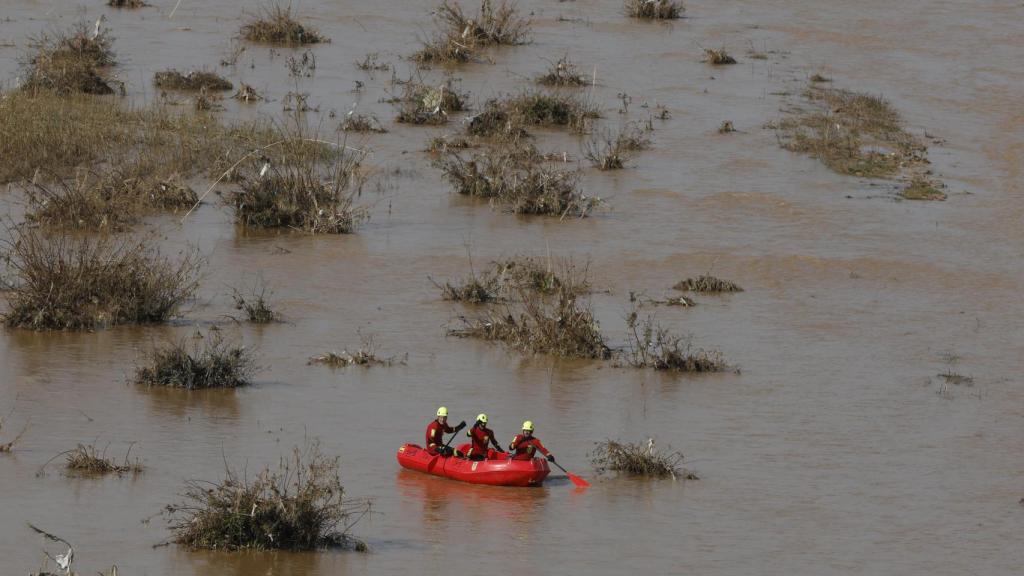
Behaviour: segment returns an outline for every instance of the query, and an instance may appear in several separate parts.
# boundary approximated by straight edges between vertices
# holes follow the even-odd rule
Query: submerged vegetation
[[[247,40],[255,42],[288,45],[299,45],[314,44],[328,41],[328,39],[313,28],[300,22],[293,13],[291,5],[285,6],[276,4],[262,7],[260,12],[241,28],[240,35]]]
[[[652,368],[656,370],[693,373],[716,372],[726,371],[728,367],[719,351],[693,350],[689,339],[675,335],[659,325],[655,325],[653,318],[649,317],[641,321],[634,310],[627,318],[628,344],[624,354],[625,364],[637,368]]]
[[[318,442],[312,442],[302,449],[296,447],[290,457],[282,457],[276,468],[268,466],[251,478],[245,473],[227,469],[221,481],[189,481],[181,495],[184,502],[166,506],[165,511],[175,543],[194,549],[251,550],[310,550],[323,547],[350,546],[360,551],[366,550],[365,544],[350,535],[351,527],[369,511],[369,502],[347,499],[339,476],[339,459],[322,454]]]
[[[723,48],[719,49],[704,49],[705,55],[705,62],[714,65],[727,65],[736,64],[737,60],[732,56]]]
[[[84,23],[80,23],[65,31],[58,32],[51,36],[45,34],[31,41],[29,54],[23,64],[24,90],[31,92],[46,90],[61,94],[81,93],[97,95],[114,93],[109,81],[102,74],[103,69],[114,64],[111,38],[97,28],[93,34]]]
[[[676,290],[709,293],[738,292],[744,291],[740,286],[730,281],[725,280],[706,274],[693,278],[688,278],[679,282],[672,287]]]
[[[436,87],[429,85],[418,79],[411,78],[403,82],[403,94],[390,100],[398,109],[397,122],[420,125],[437,125],[446,123],[450,113],[468,110],[468,95],[458,90],[455,85],[455,80],[449,78],[442,84]]]
[[[676,0],[624,0],[624,11],[629,17],[648,19],[676,19],[680,18],[685,10],[683,3]]]
[[[437,29],[433,34],[432,38],[424,42],[421,50],[412,55],[412,59],[423,64],[443,64],[467,62],[473,59],[478,49],[493,45],[513,45],[525,43],[530,27],[530,20],[520,16],[515,5],[504,0],[493,4],[491,0],[482,0],[480,8],[475,16],[467,16],[458,2],[446,0],[434,12],[435,22]]]
[[[268,287],[261,281],[257,281],[245,294],[237,288],[233,289],[232,297],[236,310],[242,311],[249,322],[257,324],[266,324],[280,320],[280,314],[271,307],[267,299]]]
[[[836,173],[874,178],[891,177],[904,168],[911,168],[927,162],[924,156],[926,149],[918,139],[904,130],[900,116],[890,103],[881,97],[812,84],[803,92],[809,108],[798,110],[778,124],[778,133],[783,147],[789,150],[812,155]]]
[[[909,184],[899,193],[903,199],[910,200],[940,201],[946,199],[947,195],[939,189],[940,184],[934,182],[923,176],[917,175],[911,179]]]
[[[494,262],[481,273],[471,270],[470,275],[460,281],[435,284],[441,291],[444,300],[477,304],[516,299],[521,290],[542,294],[553,294],[564,287],[577,295],[589,294],[590,288],[586,266],[581,270],[570,261],[553,261],[549,258],[545,261],[531,257],[517,257]]]
[[[154,84],[159,88],[190,91],[209,90],[225,91],[233,89],[233,84],[225,78],[213,72],[201,70],[195,70],[184,73],[174,69],[154,73]]]
[[[249,379],[257,370],[253,354],[244,347],[231,345],[219,335],[203,336],[197,333],[192,339],[191,344],[185,339],[155,347],[150,353],[145,364],[137,368],[133,380],[137,385],[160,386],[185,389],[232,388],[249,384]]]
[[[625,168],[627,160],[632,153],[650,148],[651,143],[642,130],[634,124],[625,127],[617,135],[607,131],[588,140],[585,145],[585,157],[596,167],[602,170],[609,170]]]
[[[396,362],[396,357],[379,357],[376,352],[376,344],[372,335],[366,336],[361,335],[361,345],[354,353],[344,349],[340,352],[330,352],[309,358],[309,364],[322,364],[332,368],[339,368],[356,365],[368,368],[375,366],[390,366]]]
[[[167,320],[186,299],[192,296],[198,285],[199,259],[193,252],[185,252],[177,262],[164,258],[145,240],[109,236],[87,237],[59,234],[45,235],[39,231],[22,227],[13,230],[13,237],[4,245],[5,258],[14,274],[15,284],[6,294],[9,308],[2,318],[8,326],[34,329],[85,330],[121,324],[161,322]]]
[[[695,474],[682,468],[683,454],[670,448],[664,449],[656,448],[654,440],[650,438],[646,445],[609,440],[598,443],[589,455],[598,475],[610,470],[631,476],[683,478],[689,480],[699,479]]]
[[[569,60],[567,55],[555,62],[551,63],[547,71],[537,79],[538,83],[546,86],[567,87],[572,87],[585,86],[591,84],[591,80],[579,73],[576,64]]]
[[[0,453],[7,453],[11,451],[14,446],[21,438],[28,429],[27,423],[18,434],[16,434],[14,438],[6,442],[0,442]],[[2,432],[5,421],[6,418],[0,417],[0,432]]]
[[[66,453],[65,470],[70,473],[84,475],[124,474],[129,473],[138,474],[144,471],[144,467],[137,459],[133,461],[129,460],[131,450],[130,447],[122,463],[117,463],[114,459],[106,457],[106,449],[99,451],[94,444],[87,445],[78,444],[76,448]]]

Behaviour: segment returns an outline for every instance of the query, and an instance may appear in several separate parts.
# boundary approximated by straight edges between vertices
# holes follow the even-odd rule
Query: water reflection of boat
[[[425,524],[444,524],[454,515],[470,522],[498,522],[527,523],[535,516],[537,509],[545,503],[548,493],[547,489],[513,488],[450,482],[444,479],[402,469],[397,476],[398,487],[403,496],[404,506],[412,507],[421,502]]]

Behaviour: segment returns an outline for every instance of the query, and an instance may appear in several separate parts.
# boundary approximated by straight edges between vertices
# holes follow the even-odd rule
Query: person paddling
[[[453,433],[465,426],[465,422],[460,423],[457,428],[453,428],[447,424],[448,410],[443,406],[438,408],[435,420],[431,421],[426,430],[426,448],[428,452],[433,455],[441,454],[449,456],[455,453],[453,449],[445,446],[443,439],[443,435],[447,433]]]
[[[501,447],[495,439],[493,431],[487,427],[488,418],[485,413],[481,413],[477,417],[476,421],[473,427],[467,431],[467,436],[471,437],[471,447],[467,455],[470,460],[484,460],[491,456],[489,449],[489,445],[493,445],[497,452],[502,452]]]
[[[512,457],[513,460],[529,460],[533,458],[536,451],[539,451],[546,456],[548,461],[555,462],[555,458],[553,454],[543,446],[539,439],[533,436],[534,427],[532,421],[524,421],[522,428],[522,433],[515,436],[509,447],[510,452],[514,453]]]

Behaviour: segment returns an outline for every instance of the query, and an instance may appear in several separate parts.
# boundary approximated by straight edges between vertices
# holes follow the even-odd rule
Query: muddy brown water
[[[609,126],[648,117],[643,103],[667,105],[673,118],[655,122],[654,149],[635,158],[633,168],[613,173],[585,172],[587,192],[609,199],[610,209],[581,222],[518,218],[454,196],[420,149],[437,130],[394,126],[390,106],[377,101],[391,89],[389,73],[360,73],[352,63],[375,51],[405,74],[418,37],[428,33],[427,3],[303,1],[296,4],[334,42],[315,47],[317,73],[297,84],[321,110],[309,118],[329,132],[352,105],[383,118],[391,132],[348,141],[371,149],[371,165],[406,170],[368,186],[361,200],[373,205],[373,218],[357,235],[338,237],[251,233],[237,228],[213,196],[180,227],[172,217],[150,220],[169,254],[191,243],[210,258],[201,293],[172,325],[76,334],[0,331],[0,410],[12,413],[4,437],[29,420],[32,427],[13,453],[0,457],[0,573],[21,575],[40,566],[42,542],[24,524],[30,521],[75,543],[78,571],[89,574],[116,563],[123,574],[553,573],[598,574],[1017,574],[1024,563],[1024,401],[1020,373],[1024,365],[1024,201],[1022,197],[1024,9],[1019,2],[688,2],[687,19],[668,25],[630,21],[614,0],[522,3],[535,17],[533,44],[491,52],[494,63],[471,64],[455,71],[477,100],[516,90],[565,52],[598,78],[592,94]],[[657,309],[659,321],[726,355],[743,372],[689,378],[621,369],[602,363],[527,358],[481,343],[444,338],[443,326],[466,310],[440,301],[431,281],[465,274],[467,243],[477,264],[516,254],[571,256],[591,262],[598,319],[615,344],[621,344],[629,290],[662,297],[681,278],[710,270],[748,289],[725,297],[698,296],[695,309]],[[157,513],[191,478],[219,478],[225,461],[254,471],[309,435],[343,459],[343,480],[350,495],[372,498],[374,514],[355,528],[372,553],[211,553],[156,546],[169,536]],[[224,118],[280,113],[282,97],[297,85],[286,74],[287,50],[248,45],[233,69],[217,66],[251,2],[184,0],[171,20],[172,0],[136,11],[107,10],[100,0],[76,3],[6,0],[0,8],[0,77],[11,84],[28,36],[106,14],[131,100],[158,100],[150,81],[155,69],[208,66],[266,92],[271,100],[255,107],[225,101]],[[814,71],[835,78],[836,85],[885,95],[903,112],[911,130],[948,141],[929,150],[935,173],[950,186],[946,203],[894,202],[894,185],[835,175],[813,160],[778,149],[773,132],[765,129]],[[456,422],[484,410],[503,439],[528,417],[562,464],[595,482],[580,494],[559,473],[537,491],[466,486],[399,470],[393,453],[404,441],[418,441],[438,404],[448,405]],[[140,389],[124,382],[146,346],[214,325],[257,349],[264,370],[246,390],[200,393]],[[681,482],[594,478],[585,453],[596,439],[647,439],[682,450],[701,481]],[[94,438],[119,456],[130,444],[149,469],[138,478],[68,479],[55,466],[41,479],[34,473],[52,455]],[[260,275],[270,284],[288,322],[261,327],[234,324],[228,286],[252,282]],[[382,354],[409,355],[407,364],[388,368],[336,370],[305,364],[310,355],[358,345],[358,332],[375,335]],[[741,64],[719,69],[700,63],[702,46],[730,48]],[[541,147],[580,156],[576,138],[540,130]],[[949,352],[975,384],[941,387]],[[5,212],[19,213],[16,190],[2,193]],[[728,118],[740,132],[721,136],[715,129]],[[628,114],[618,114],[622,92],[633,97]],[[767,61],[746,57],[749,47],[769,52]]]

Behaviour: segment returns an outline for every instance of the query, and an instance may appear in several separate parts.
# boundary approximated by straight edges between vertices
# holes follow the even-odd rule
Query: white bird
[[[70,567],[73,561],[74,552],[73,548],[69,548],[66,554],[59,554],[54,557],[54,559],[57,564],[66,574],[70,574]]]
[[[95,24],[94,30],[90,39],[95,40],[101,33],[101,26],[105,19],[105,14],[101,14],[97,20]]]
[[[259,173],[259,178],[263,178],[263,177],[267,172],[270,168],[270,164],[269,162],[265,162]]]
[[[648,440],[647,448],[648,456],[652,455],[654,450],[655,444],[655,442],[653,438],[649,437]]]

